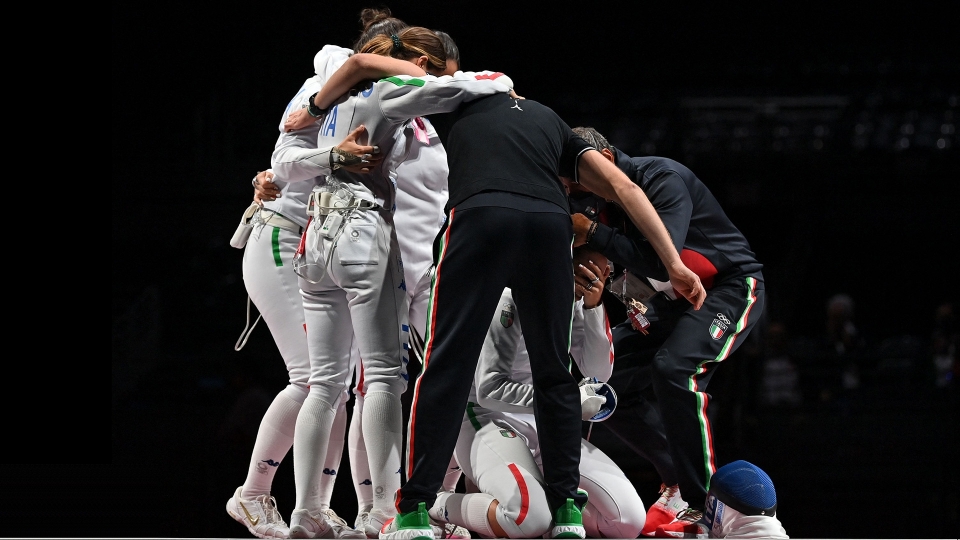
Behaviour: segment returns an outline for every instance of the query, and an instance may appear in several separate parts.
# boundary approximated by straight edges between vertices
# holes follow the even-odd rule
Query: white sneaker
[[[390,517],[384,516],[379,512],[369,511],[360,512],[355,521],[354,528],[359,531],[365,533],[366,537],[372,539],[379,538],[380,531],[385,523],[389,521]]]
[[[471,534],[466,528],[452,523],[441,523],[431,518],[430,523],[435,538],[440,539],[444,539],[467,540],[471,539]]]
[[[241,498],[242,486],[237,488],[233,496],[227,501],[226,510],[231,517],[246,527],[250,533],[259,538],[269,539],[274,538],[288,538],[289,528],[278,512],[275,499],[267,495],[261,495],[249,500]]]
[[[346,521],[336,514],[332,508],[328,508],[322,511],[326,515],[328,525],[330,525],[334,533],[333,538],[342,539],[366,539],[366,533],[349,526]]]
[[[366,528],[366,524],[369,519],[369,511],[363,511],[359,513],[355,519],[354,528],[359,531],[365,532]],[[366,536],[369,538],[369,535]]]
[[[289,530],[289,538],[305,539],[322,538],[330,539],[335,538],[332,525],[328,523],[328,517],[323,511],[312,514],[306,509],[297,509],[292,512]]]

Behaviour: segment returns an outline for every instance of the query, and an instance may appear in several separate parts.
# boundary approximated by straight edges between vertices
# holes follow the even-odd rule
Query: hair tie
[[[395,34],[391,34],[391,38],[393,42],[393,52],[398,52],[403,50],[403,45],[399,37]]]

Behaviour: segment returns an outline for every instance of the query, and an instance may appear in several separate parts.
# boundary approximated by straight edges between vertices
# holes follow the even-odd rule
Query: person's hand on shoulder
[[[284,131],[288,133],[308,127],[312,123],[318,120],[307,113],[306,107],[305,107],[290,113],[284,123]]]

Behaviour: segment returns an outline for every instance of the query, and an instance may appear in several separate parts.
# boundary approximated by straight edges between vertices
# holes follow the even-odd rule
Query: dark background
[[[593,125],[626,153],[663,155],[685,163],[712,189],[764,264],[768,305],[759,328],[711,383],[720,463],[746,458],[768,471],[778,489],[781,522],[792,537],[956,537],[958,532],[957,383],[934,369],[935,311],[958,301],[955,273],[960,142],[957,135],[960,63],[947,3],[884,7],[874,3],[835,3],[827,7],[795,2],[729,7],[688,3],[602,2],[584,4],[405,1],[386,4],[406,22],[447,31],[460,45],[465,70],[497,69],[511,75],[520,94],[551,106],[571,125]],[[249,533],[225,514],[224,503],[243,480],[258,423],[270,400],[285,384],[285,369],[265,327],[257,328],[243,351],[232,349],[244,326],[246,297],[240,273],[242,253],[227,244],[251,195],[250,178],[268,165],[284,105],[312,72],[312,57],[327,42],[350,47],[359,30],[358,11],[375,3],[296,1],[266,3],[186,2],[112,4],[112,240],[112,348],[110,436],[50,465],[5,465],[6,484],[29,509],[22,523],[3,533],[28,536],[247,537]],[[827,299],[841,292],[853,298],[861,343],[854,358],[838,361],[824,344]],[[621,464],[647,504],[655,501],[659,480],[649,464],[626,453],[600,425],[591,438]],[[773,404],[763,391],[773,356],[787,357],[799,379],[800,402]],[[277,474],[274,492],[286,519],[295,504],[290,456]],[[345,458],[332,506],[351,523],[356,509]],[[52,493],[75,502],[56,509],[62,519],[42,519]],[[956,343],[956,325],[947,321],[942,328]],[[855,369],[857,385],[842,382]]]

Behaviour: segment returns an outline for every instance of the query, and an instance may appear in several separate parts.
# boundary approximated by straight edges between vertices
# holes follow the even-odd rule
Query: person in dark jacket
[[[609,382],[621,398],[617,413],[605,424],[619,437],[655,464],[667,488],[676,484],[689,507],[679,512],[672,523],[649,524],[643,532],[660,536],[707,533],[703,506],[711,476],[717,469],[713,434],[707,410],[711,397],[705,390],[716,368],[736,350],[756,324],[765,303],[762,269],[743,234],[735,227],[705,184],[688,167],[664,157],[630,157],[610,144],[597,130],[586,126],[573,129],[644,191],[667,229],[685,265],[698,274],[708,294],[702,310],[694,310],[673,288],[663,264],[642,233],[623,217],[619,207],[599,201],[600,211],[572,214],[575,244],[600,252],[624,271],[611,284],[611,291],[628,304],[628,319],[614,328],[615,371]],[[567,183],[573,200],[586,193],[582,185]],[[640,396],[652,386],[657,408]],[[633,399],[633,407],[623,405]]]

